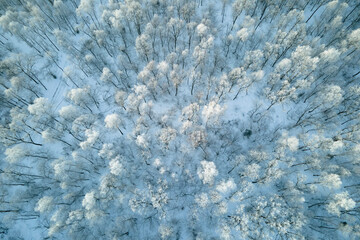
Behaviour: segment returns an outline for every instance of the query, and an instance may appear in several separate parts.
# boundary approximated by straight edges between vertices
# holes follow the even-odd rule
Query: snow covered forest
[[[0,0],[0,239],[70,239],[81,240],[118,239],[151,240],[166,239],[193,240],[224,239],[254,240],[269,239],[360,239],[360,0],[63,0]]]

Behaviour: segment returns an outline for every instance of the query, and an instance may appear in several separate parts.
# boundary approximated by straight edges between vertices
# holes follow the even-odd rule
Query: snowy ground
[[[9,194],[0,198],[5,210],[16,209],[15,214],[0,214],[0,229],[6,229],[0,237],[24,239],[56,238],[65,239],[354,239],[360,236],[358,216],[359,196],[357,192],[359,139],[358,135],[358,78],[354,78],[357,68],[359,48],[354,41],[358,24],[357,5],[350,1],[325,1],[322,6],[316,1],[282,1],[269,5],[262,1],[228,1],[222,14],[223,1],[127,1],[123,3],[80,0],[49,3],[3,5],[0,14],[1,37],[8,40],[1,44],[1,85],[3,92],[1,131],[5,155],[0,163],[1,189]],[[6,50],[10,43],[16,50]]]

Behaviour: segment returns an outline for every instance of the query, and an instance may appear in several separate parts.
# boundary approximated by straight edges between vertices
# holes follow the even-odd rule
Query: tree
[[[119,128],[122,123],[120,116],[118,114],[114,113],[115,114],[110,114],[106,116],[104,120],[105,122],[105,127],[107,128],[114,129],[118,129],[122,136],[123,134],[123,132]]]
[[[72,89],[68,92],[67,97],[77,105],[81,107],[83,107],[87,109],[92,113],[93,113],[93,111],[90,106],[93,102],[98,108],[98,102],[95,98],[94,95],[96,96],[91,90],[89,86],[82,88],[76,88]]]
[[[226,107],[222,107],[214,101],[212,101],[206,106],[204,106],[202,113],[202,115],[205,120],[206,125],[209,124],[219,124],[219,119],[223,113],[225,111]]]
[[[177,43],[181,33],[185,25],[184,21],[181,19],[177,19],[171,18],[167,24],[167,27],[171,34],[172,39],[173,39],[174,45],[174,49],[176,52],[177,47]]]
[[[202,161],[200,162],[201,166],[200,168],[199,166],[198,173],[197,171],[199,177],[203,182],[205,184],[213,184],[214,180],[214,179],[218,174],[218,170],[217,172],[216,165],[212,162]]]
[[[153,54],[153,49],[151,45],[151,40],[150,36],[146,34],[141,34],[143,35],[139,35],[136,39],[136,50],[139,55],[145,57],[147,63],[148,62],[149,62],[151,58],[152,52]]]
[[[328,213],[329,212],[333,214],[340,215],[340,209],[349,210],[355,207],[355,202],[350,198],[348,192],[343,192],[334,195],[332,200],[327,206]]]

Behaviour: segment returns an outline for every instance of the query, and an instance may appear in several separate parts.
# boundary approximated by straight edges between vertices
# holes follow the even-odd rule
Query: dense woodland
[[[360,2],[355,0],[38,0],[0,0],[0,239],[150,239],[245,239],[360,239]]]

